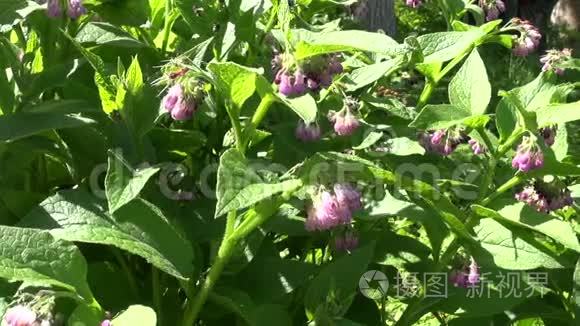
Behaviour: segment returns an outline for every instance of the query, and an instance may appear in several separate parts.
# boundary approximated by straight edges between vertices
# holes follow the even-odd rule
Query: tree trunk
[[[360,22],[365,28],[368,31],[376,32],[377,30],[381,30],[390,36],[395,36],[397,30],[396,25],[394,0],[362,0],[356,5],[365,7],[366,10],[362,10],[359,17]]]

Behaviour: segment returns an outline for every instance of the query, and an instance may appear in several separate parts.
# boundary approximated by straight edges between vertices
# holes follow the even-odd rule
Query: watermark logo
[[[387,277],[384,273],[376,270],[369,270],[362,275],[359,281],[359,289],[362,294],[366,297],[371,299],[376,300],[380,299],[386,296],[389,284]]]

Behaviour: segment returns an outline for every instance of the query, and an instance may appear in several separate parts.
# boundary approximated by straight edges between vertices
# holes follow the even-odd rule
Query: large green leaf
[[[215,216],[218,217],[223,215],[230,211],[246,208],[264,199],[269,198],[275,194],[299,187],[302,183],[298,180],[289,180],[278,183],[265,183],[259,175],[252,168],[238,150],[234,149],[230,149],[224,153],[220,159],[220,165],[218,169],[217,186],[217,202]]]
[[[76,41],[80,43],[93,43],[97,45],[110,45],[124,47],[144,47],[145,45],[128,33],[116,26],[107,23],[99,22],[90,22],[81,29],[75,37]]]
[[[0,116],[0,141],[14,140],[36,134],[47,130],[58,129],[73,128],[95,123],[94,120],[73,114],[67,114],[56,112],[21,112],[14,114]]]
[[[84,258],[76,246],[69,242],[56,239],[47,231],[14,227],[0,226],[0,253],[0,277],[11,282],[23,281],[30,285],[43,286],[58,286],[76,292],[87,300],[92,300],[92,295],[86,281],[87,264]]]
[[[242,66],[232,62],[227,62],[223,63],[209,63],[208,68],[212,73],[218,85],[218,89],[228,98],[237,109],[241,108],[245,102],[256,90],[256,80],[258,71],[254,69]]]
[[[102,20],[119,26],[129,25],[130,26],[138,27],[146,23],[151,11],[148,0],[126,0],[122,1],[107,1],[99,2],[98,6],[87,6],[97,12]]]
[[[187,241],[183,239],[158,208],[143,200],[136,200],[121,208],[112,216],[107,213],[103,202],[83,190],[61,192],[47,199],[37,208],[27,215],[23,221],[24,225],[29,225],[46,228],[52,228],[51,233],[57,238],[71,241],[111,245],[142,257],[155,266],[171,275],[184,280],[191,276],[193,269],[193,251]]]
[[[281,101],[289,107],[303,120],[307,123],[313,123],[316,119],[318,109],[316,102],[310,94],[306,94],[299,97],[289,98],[283,98],[279,97]]]
[[[360,279],[367,269],[370,262],[373,256],[374,244],[370,244],[353,251],[351,254],[343,256],[335,260],[323,268],[317,276],[312,280],[304,298],[305,307],[310,313],[314,313],[320,305],[327,301],[327,298],[331,297],[349,307],[353,295],[358,287]],[[342,308],[346,310],[347,306]]]
[[[150,178],[160,170],[156,167],[150,167],[142,169],[133,170],[125,160],[120,155],[114,151],[110,151],[109,154],[107,175],[105,181],[105,188],[110,212],[113,213],[117,210],[137,197]]]
[[[112,320],[112,326],[133,326],[137,325],[142,326],[157,326],[157,319],[156,314],[154,310],[148,307],[140,305],[133,305]]]
[[[470,47],[479,39],[486,34],[482,31],[478,29],[469,31],[459,32],[454,31],[448,32],[439,32],[422,35],[417,38],[418,41],[423,51],[424,59],[424,63],[439,62],[444,62],[454,58]]]
[[[467,109],[447,104],[441,104],[437,105],[426,105],[409,125],[411,127],[424,130],[432,130],[448,128],[460,124],[474,128],[481,126],[485,126],[489,120],[489,116],[483,115],[474,115]]]
[[[395,54],[400,52],[400,45],[387,35],[379,33],[375,33],[357,30],[347,30],[345,31],[336,31],[324,33],[318,33],[311,35],[307,42],[300,42],[296,47],[295,56],[298,60],[317,55],[328,53],[339,52],[353,50],[357,50],[387,54]]]
[[[494,218],[500,221],[506,221],[516,226],[533,230],[548,236],[559,242],[567,247],[580,253],[580,246],[575,232],[570,224],[561,220],[554,216],[537,212],[537,211],[523,203],[498,203],[493,207],[498,207],[497,212],[491,209],[479,206],[473,206],[474,211],[481,215]]]
[[[491,98],[491,85],[489,81],[484,63],[479,55],[477,49],[474,49],[461,68],[450,82],[449,89],[449,99],[451,104],[459,108],[469,111],[473,115],[479,115],[484,114]]]
[[[18,23],[27,16],[34,11],[42,9],[43,7],[37,3],[32,1],[20,0],[0,0],[0,33],[11,32],[12,26]]]
[[[554,104],[541,108],[536,111],[538,126],[541,127],[549,125],[558,124],[579,120],[580,120],[580,101],[576,102],[564,104]]]
[[[576,264],[573,277],[573,291],[575,307],[576,316],[576,320],[580,319],[580,258],[579,258]]]
[[[513,232],[498,222],[492,219],[483,219],[475,229],[482,247],[492,256],[493,262],[497,267],[512,270],[529,270],[541,267],[550,268],[563,268],[565,266],[551,255],[544,252],[523,239],[519,233]]]
[[[343,80],[346,85],[346,91],[354,91],[361,88],[366,86],[378,80],[383,77],[385,77],[396,70],[399,66],[400,60],[393,59],[389,60],[362,67],[354,70],[349,74],[345,80]]]

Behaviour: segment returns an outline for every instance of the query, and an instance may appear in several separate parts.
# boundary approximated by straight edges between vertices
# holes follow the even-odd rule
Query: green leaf
[[[475,229],[482,247],[491,254],[494,264],[500,268],[512,270],[529,270],[541,267],[550,268],[563,268],[564,266],[552,256],[540,250],[525,240],[521,238],[520,233],[514,233],[498,222],[492,219],[483,219]]]
[[[47,231],[4,226],[0,226],[0,253],[0,277],[10,282],[23,281],[30,285],[37,286],[57,286],[77,293],[88,301],[92,300],[92,294],[86,282],[87,265],[84,258],[76,246],[69,242],[56,239]]]
[[[573,289],[574,301],[575,305],[576,319],[580,319],[580,258],[579,258],[576,264],[573,276]]]
[[[291,316],[287,310],[284,305],[270,304],[264,304],[256,307],[252,312],[252,319],[253,325],[257,326],[266,325],[289,326],[293,325]]]
[[[499,221],[505,221],[520,228],[524,228],[544,234],[559,242],[568,248],[580,252],[580,245],[573,229],[570,224],[561,220],[556,217],[546,214],[540,213],[523,203],[517,203],[509,205],[505,203],[498,203],[496,207],[502,207],[496,211],[480,206],[473,206],[474,211],[479,214],[496,219]]]
[[[341,52],[355,50],[387,54],[395,54],[400,53],[400,45],[387,35],[379,33],[375,33],[357,30],[346,30],[344,31],[335,31],[323,33],[315,33],[311,39],[306,42],[302,42],[297,45],[294,55],[297,60],[301,60],[309,57],[327,53]]]
[[[372,96],[368,95],[363,95],[360,99],[364,102],[377,109],[383,110],[395,116],[406,120],[410,120],[414,119],[417,114],[412,108],[407,108],[403,103],[398,100],[393,98],[377,97]]]
[[[295,179],[277,183],[264,183],[261,178],[252,168],[238,150],[234,149],[229,149],[221,156],[217,179],[217,203],[215,216],[218,217],[223,215],[230,211],[246,208],[276,194],[299,187],[302,183]]]
[[[261,71],[246,67],[230,62],[223,63],[209,63],[208,68],[212,73],[217,83],[218,88],[234,105],[238,109],[240,109],[248,98],[256,91],[256,85],[257,73]]]
[[[444,129],[459,124],[466,119],[471,117],[471,112],[467,109],[461,108],[447,104],[442,104],[438,105],[429,105],[425,106],[413,121],[408,126],[424,130]]]
[[[137,325],[142,326],[157,326],[157,319],[156,314],[154,310],[148,307],[140,305],[133,305],[112,320],[112,326],[133,326]]]
[[[555,124],[560,124],[573,121],[580,120],[580,101],[571,103],[563,104],[554,104],[541,108],[536,111],[538,126],[542,127]]]
[[[0,115],[0,141],[8,141],[22,138],[49,130],[71,128],[79,127],[95,123],[92,119],[86,118],[73,114],[65,114],[57,112],[20,112],[15,114],[5,115]]]
[[[366,149],[367,148],[372,146],[383,137],[383,132],[377,131],[370,131],[366,136],[364,140],[358,145],[353,147],[353,149],[358,150]]]
[[[418,41],[423,51],[424,59],[424,63],[439,62],[444,62],[454,58],[470,47],[478,40],[486,34],[482,31],[478,29],[475,30],[460,32],[453,31],[449,32],[440,32],[422,35],[417,38]]]
[[[89,305],[85,304],[79,304],[71,314],[68,319],[67,325],[99,325],[103,320],[105,316],[102,312],[98,311],[93,307]]]
[[[147,22],[148,17],[150,17],[150,11],[149,0],[126,0],[122,1],[107,1],[99,2],[98,6],[86,6],[90,9],[92,9],[98,13],[99,17],[105,21],[118,26],[130,26],[139,27]]]
[[[306,94],[299,97],[289,98],[285,98],[279,97],[281,101],[293,110],[304,122],[308,124],[314,122],[316,119],[317,112],[318,110],[316,102],[311,94]]]
[[[518,120],[517,109],[513,103],[506,98],[502,98],[498,104],[496,111],[496,126],[498,130],[500,137],[500,142],[502,143],[506,141],[512,134],[516,127]]]
[[[451,104],[459,108],[469,111],[473,115],[479,115],[484,114],[491,98],[491,85],[489,81],[484,63],[479,55],[477,49],[474,49],[461,68],[450,82],[449,89],[449,99]]]
[[[354,91],[361,88],[373,83],[381,78],[389,75],[397,69],[399,68],[400,60],[391,59],[389,60],[362,67],[354,70],[349,74],[348,74],[346,79],[343,79],[343,81],[346,85],[346,91]]]
[[[0,0],[0,33],[10,32],[13,26],[19,23],[23,19],[33,12],[39,10],[44,7],[35,2],[23,0]]]
[[[327,302],[327,298],[332,297],[337,301],[344,304],[343,310],[346,311],[354,295],[358,288],[361,277],[368,269],[368,265],[371,261],[373,257],[374,243],[357,249],[353,251],[349,255],[345,255],[333,261],[324,267],[316,277],[311,282],[306,292],[304,299],[305,307],[312,315],[322,303]]]
[[[129,165],[117,152],[109,151],[108,167],[105,182],[105,188],[110,212],[113,213],[117,210],[137,197],[150,178],[160,170],[156,167],[151,167],[137,170],[133,170]]]
[[[131,94],[135,95],[139,95],[143,87],[143,76],[139,62],[138,58],[134,57],[130,66],[127,71],[125,80],[126,78],[127,89]]]
[[[47,199],[25,217],[22,224],[48,228],[52,228],[51,233],[55,238],[78,242],[100,244],[113,246],[139,256],[143,258],[156,267],[179,279],[186,280],[193,273],[193,250],[187,241],[183,239],[158,208],[143,200],[135,200],[121,208],[112,216],[107,213],[103,202],[85,191],[80,190],[61,192]]]
[[[93,43],[97,45],[107,45],[123,47],[139,48],[146,46],[142,42],[136,39],[130,34],[118,27],[111,24],[100,22],[90,22],[81,29],[75,37],[75,40],[80,43]]]

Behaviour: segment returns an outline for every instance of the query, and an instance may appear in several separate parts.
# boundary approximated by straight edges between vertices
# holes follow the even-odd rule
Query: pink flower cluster
[[[553,49],[547,51],[545,55],[540,58],[540,62],[543,64],[542,69],[543,72],[549,71],[553,71],[559,75],[563,75],[564,69],[557,66],[565,61],[571,58],[572,54],[572,50],[567,48],[560,50],[562,51]]]
[[[352,231],[348,231],[344,234],[336,237],[334,241],[334,246],[336,250],[336,251],[343,252],[349,252],[357,248],[359,243],[359,239],[357,235]]]
[[[423,132],[419,134],[419,142],[425,149],[427,151],[440,154],[444,156],[450,155],[459,145],[467,142],[467,137],[462,130],[458,129],[439,129],[441,130]]]
[[[523,202],[534,208],[539,212],[547,213],[569,206],[573,205],[573,200],[571,196],[571,192],[566,188],[562,188],[555,185],[551,185],[539,182],[534,183],[536,184],[526,186],[523,190],[515,195],[515,198],[519,201]]]
[[[422,0],[406,0],[406,5],[413,8],[417,8],[421,6],[422,4]]]
[[[471,262],[468,269],[464,268],[460,270],[453,271],[450,276],[450,280],[452,284],[456,287],[460,287],[465,288],[474,286],[480,283],[480,276],[479,267],[476,262],[472,257]]]
[[[506,6],[503,0],[480,0],[479,2],[480,6],[484,11],[486,15],[486,21],[490,21],[493,20],[498,19],[499,15],[506,11]]]
[[[512,161],[512,167],[519,170],[523,172],[527,172],[534,169],[541,168],[544,163],[544,158],[543,153],[536,143],[527,136],[523,138],[521,143],[518,147],[515,155]]]
[[[478,141],[474,139],[470,139],[468,142],[472,150],[475,155],[479,155],[484,154],[487,150],[487,148],[482,144]]]
[[[316,123],[312,123],[307,125],[301,119],[296,127],[295,134],[296,138],[304,142],[309,142],[319,140],[321,136],[321,132],[320,128]]]
[[[536,27],[530,22],[526,20],[522,20],[519,18],[513,18],[510,22],[510,26],[518,31],[521,34],[518,36],[514,36],[514,40],[513,51],[514,55],[521,56],[526,56],[531,53],[535,51],[538,47],[540,43],[542,36],[538,28]]]
[[[309,91],[317,91],[324,87],[330,86],[334,75],[342,73],[343,67],[336,56],[322,56],[306,59],[300,62],[296,62],[290,54],[277,54],[272,61],[272,68],[275,74],[274,82],[278,87],[279,92],[286,96],[299,96],[304,94]]]
[[[83,5],[83,0],[68,0],[67,15],[72,19],[76,19],[83,15],[87,13],[86,9]],[[47,7],[47,14],[49,17],[56,18],[61,16],[62,12],[61,4],[61,0],[48,0]]]
[[[37,315],[33,310],[28,307],[22,305],[18,305],[8,309],[5,314],[3,320],[4,321],[3,325],[12,326],[34,326],[39,325],[37,322]],[[43,326],[48,324],[44,323]]]
[[[308,210],[308,215],[305,226],[308,231],[321,231],[331,229],[341,225],[348,225],[352,220],[352,214],[363,206],[360,192],[351,185],[347,183],[335,184],[332,192],[325,190],[318,194],[313,200],[313,204]]]
[[[185,71],[176,76],[174,74],[170,75],[173,85],[168,90],[162,101],[162,105],[174,120],[187,120],[191,119],[204,97],[203,84],[198,80],[189,80],[184,76],[187,71]],[[193,87],[187,88],[186,85],[190,85],[193,84]]]
[[[329,112],[328,116],[329,122],[333,123],[334,129],[337,135],[342,136],[347,136],[351,135],[359,128],[360,124],[359,120],[357,118],[353,113],[351,108],[349,105],[345,105],[339,112],[331,111]]]

